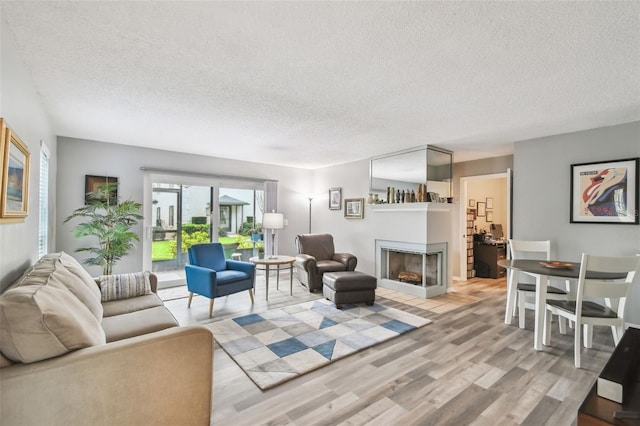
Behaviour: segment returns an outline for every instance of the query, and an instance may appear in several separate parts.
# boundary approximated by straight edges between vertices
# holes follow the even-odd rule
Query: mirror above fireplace
[[[397,191],[405,191],[417,193],[421,185],[426,184],[428,193],[436,194],[440,198],[451,197],[452,169],[452,152],[431,146],[393,153],[371,159],[370,164],[370,193],[378,195],[378,199],[387,204],[387,188],[393,188]]]

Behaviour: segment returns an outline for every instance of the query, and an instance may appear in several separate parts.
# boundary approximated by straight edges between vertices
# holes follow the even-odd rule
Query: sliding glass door
[[[152,221],[153,225],[152,236],[152,272],[163,272],[179,270],[183,269],[188,260],[186,251],[191,244],[198,243],[204,243],[213,241],[217,234],[212,232],[211,215],[212,196],[214,188],[206,186],[196,186],[153,182],[152,187]]]
[[[234,253],[239,254],[243,260],[259,255],[263,249],[261,221],[264,208],[264,192],[262,183],[238,181],[232,182],[182,176],[148,174],[145,178],[145,232],[143,261],[146,270],[150,270],[158,275],[160,288],[184,284],[184,267],[188,261],[188,248],[194,244],[221,241],[228,259]]]

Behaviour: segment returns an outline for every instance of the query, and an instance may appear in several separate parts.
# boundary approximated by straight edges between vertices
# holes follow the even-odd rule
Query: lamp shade
[[[277,213],[264,213],[262,223],[262,227],[266,229],[284,229],[284,215],[281,213]]]

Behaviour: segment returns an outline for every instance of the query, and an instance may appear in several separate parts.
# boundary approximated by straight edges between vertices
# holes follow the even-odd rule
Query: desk
[[[264,265],[264,268],[266,276],[266,291],[265,300],[268,300],[269,275],[270,267],[275,265],[277,273],[277,288],[279,288],[279,273],[281,269],[290,269],[290,295],[292,295],[293,279],[293,265],[295,261],[295,258],[290,256],[275,256],[273,257],[260,258],[258,257],[252,257],[248,260],[257,265]],[[254,292],[255,294],[255,287]]]
[[[509,274],[507,296],[512,292],[508,291],[516,285],[517,272],[524,272],[536,278],[535,312],[534,345],[535,350],[543,350],[543,344],[548,344],[550,342],[543,342],[546,312],[546,297],[549,278],[561,279],[578,280],[580,269],[580,262],[566,262],[562,261],[562,263],[573,263],[573,267],[563,268],[549,268],[540,264],[540,260],[524,259],[514,259],[510,260],[498,260],[497,265],[512,270]],[[586,279],[622,279],[626,278],[626,274],[613,274],[607,273],[587,272]],[[505,323],[511,324],[507,321],[507,317],[513,310],[516,301],[511,298],[507,297],[505,317]]]
[[[505,269],[497,267],[497,261],[506,258],[506,247],[504,243],[500,244],[487,244],[479,242],[474,242],[474,268],[476,272],[475,276],[483,278],[493,278],[495,279],[504,277]]]

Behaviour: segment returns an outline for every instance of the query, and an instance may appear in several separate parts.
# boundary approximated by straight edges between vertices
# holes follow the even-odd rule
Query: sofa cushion
[[[3,368],[10,366],[15,364],[16,363],[7,358],[0,352],[0,369]]]
[[[52,258],[59,259],[63,266],[73,274],[77,276],[81,281],[95,296],[96,300],[100,301],[101,297],[100,289],[93,278],[81,265],[74,257],[62,251],[58,253],[53,253],[45,255],[44,258]]]
[[[316,265],[317,265],[318,273],[321,274],[328,272],[345,271],[346,269],[345,264],[336,261],[330,260],[321,260],[323,261],[318,261]]]
[[[59,258],[42,258],[37,263],[32,271],[21,281],[20,286],[31,285],[46,285],[51,282],[56,282],[68,288],[72,294],[78,298],[89,310],[99,322],[103,314],[103,308],[100,300],[92,290],[76,275],[67,269]],[[98,291],[97,286],[94,285]]]
[[[112,275],[101,275],[98,280],[101,291],[101,298],[102,302],[124,299],[140,296],[152,293],[149,278],[150,273],[147,271],[144,272]]]
[[[61,355],[73,350],[106,343],[105,334],[97,319],[89,310],[67,287],[52,279],[44,285],[24,285],[7,290],[0,297],[0,351],[8,358],[14,361],[29,363]]]
[[[156,294],[152,293],[151,294],[125,299],[103,302],[104,317],[107,317],[124,314],[160,306],[164,306],[162,301]]]
[[[33,271],[34,268],[35,267],[31,266],[25,270],[20,277],[11,283],[7,288],[8,289],[12,288],[19,287],[29,274]]]
[[[111,342],[137,336],[162,330],[168,328],[178,326],[178,322],[164,305],[125,314],[117,315],[103,318],[102,324],[106,337],[107,342]]]

